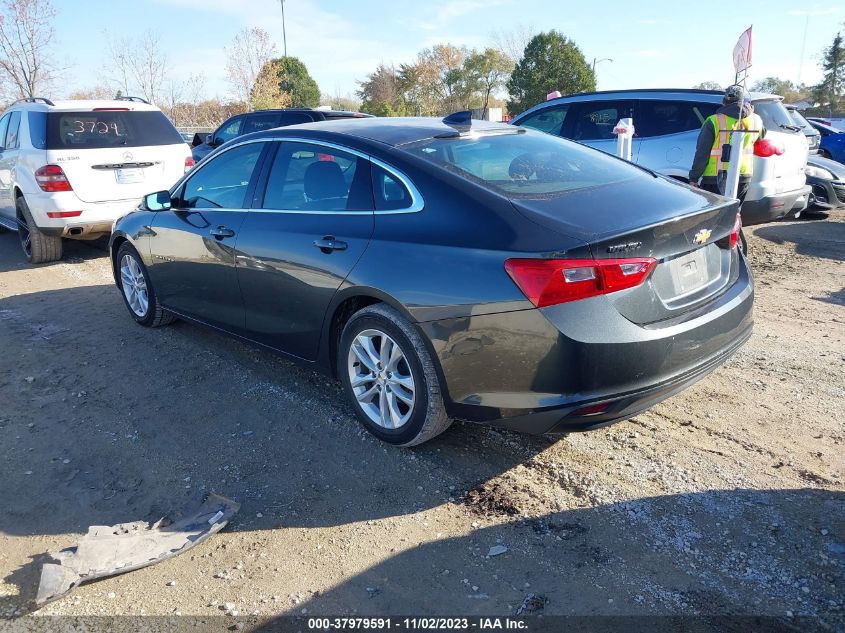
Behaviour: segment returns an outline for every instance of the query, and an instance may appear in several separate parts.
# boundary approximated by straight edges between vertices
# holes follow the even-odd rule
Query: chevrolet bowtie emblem
[[[695,244],[703,244],[711,237],[712,231],[708,229],[702,229],[696,233],[693,240]]]

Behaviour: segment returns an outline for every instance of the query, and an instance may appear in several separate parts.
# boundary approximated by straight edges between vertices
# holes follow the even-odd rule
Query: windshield
[[[428,139],[404,146],[404,150],[506,195],[521,198],[544,197],[596,186],[612,184],[639,177],[648,177],[646,172],[602,152],[553,136],[529,131],[521,133],[483,134]]]
[[[760,116],[766,128],[779,131],[786,129],[794,128],[796,124],[791,117],[787,110],[779,100],[768,100],[753,102],[754,112]]]
[[[97,110],[77,112],[50,112],[47,116],[46,140],[48,149],[95,149],[169,145],[185,143],[173,125],[161,111]]]

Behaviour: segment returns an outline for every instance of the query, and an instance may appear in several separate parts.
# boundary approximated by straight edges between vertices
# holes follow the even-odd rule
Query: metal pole
[[[280,0],[281,9],[282,13],[283,27],[283,45],[284,57],[287,58],[286,37],[285,15],[284,8],[285,0]]]

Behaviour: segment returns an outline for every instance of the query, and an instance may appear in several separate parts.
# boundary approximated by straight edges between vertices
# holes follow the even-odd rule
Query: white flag
[[[736,73],[740,73],[748,68],[752,65],[752,27],[750,27],[741,34],[733,50],[733,61]]]

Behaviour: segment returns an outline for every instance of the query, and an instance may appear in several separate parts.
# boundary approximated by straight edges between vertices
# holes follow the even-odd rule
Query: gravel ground
[[[187,614],[205,616],[236,612],[256,619],[285,614],[513,614],[524,602],[534,613],[588,615],[769,615],[785,630],[843,630],[845,545],[845,212],[824,221],[804,220],[756,227],[749,232],[750,259],[757,283],[754,336],[741,351],[709,377],[643,415],[601,430],[548,440],[459,423],[439,439],[414,450],[389,449],[360,431],[335,382],[268,353],[183,322],[152,331],[133,324],[112,282],[106,254],[86,244],[70,244],[61,263],[36,267],[24,265],[13,234],[0,235],[0,524],[0,618],[29,615]],[[33,602],[44,553],[72,545],[88,525],[156,519],[209,489],[237,500],[243,507],[228,528],[204,544],[163,564],[79,587],[69,595],[36,611]]]

